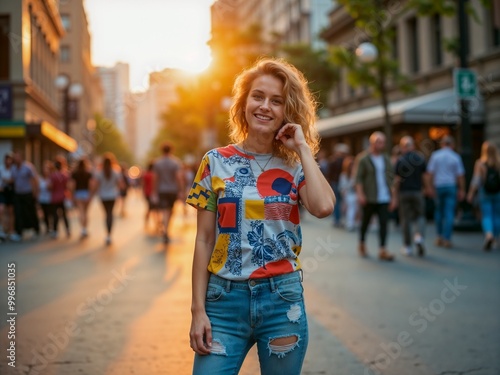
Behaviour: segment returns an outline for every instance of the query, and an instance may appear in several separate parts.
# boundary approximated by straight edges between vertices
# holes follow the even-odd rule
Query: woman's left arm
[[[281,140],[287,148],[293,150],[299,155],[304,173],[306,183],[300,190],[299,194],[303,204],[308,211],[313,215],[319,218],[323,218],[329,216],[333,211],[336,200],[335,195],[329,183],[325,178],[312,154],[303,134],[301,125],[289,123],[282,127],[276,136],[276,139]]]

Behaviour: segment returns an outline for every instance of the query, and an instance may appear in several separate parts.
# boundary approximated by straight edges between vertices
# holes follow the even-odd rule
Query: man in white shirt
[[[427,174],[429,181],[427,185],[429,188],[428,195],[435,198],[435,219],[437,234],[436,245],[449,248],[452,247],[451,239],[457,201],[463,200],[465,196],[465,186],[464,167],[460,156],[452,149],[454,145],[454,139],[450,136],[444,136],[441,141],[441,149],[433,152],[427,166]]]

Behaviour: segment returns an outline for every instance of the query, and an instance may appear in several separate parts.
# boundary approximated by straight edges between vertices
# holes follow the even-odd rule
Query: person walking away
[[[190,344],[195,353],[193,375],[208,374],[214,375],[237,374],[249,349],[257,343],[261,373],[268,375],[300,375],[308,341],[307,317],[303,297],[302,277],[298,258],[302,244],[298,205],[300,201],[312,215],[322,218],[330,216],[334,208],[335,198],[331,187],[321,172],[314,157],[318,149],[319,138],[315,127],[315,103],[304,76],[294,67],[283,60],[263,59],[237,77],[233,90],[233,103],[230,110],[231,138],[234,144],[211,150],[203,158],[186,202],[198,209],[192,280],[192,320],[190,334]]]
[[[153,181],[154,176],[153,175],[153,166],[154,166],[153,162],[149,162],[147,168],[142,177],[142,184],[143,194],[146,200],[147,204],[147,208],[144,220],[144,224],[146,229],[147,229],[150,217],[152,216],[155,224],[155,229],[158,225],[158,218],[156,212],[157,208],[156,204],[152,201]]]
[[[403,244],[402,253],[408,256],[413,254],[412,248],[411,223],[416,222],[416,229],[413,239],[418,255],[422,257],[425,253],[425,246],[424,242],[426,223],[425,212],[424,185],[426,166],[426,162],[422,153],[415,151],[415,144],[414,139],[410,136],[405,136],[401,138],[399,146],[402,154],[395,164],[395,174],[393,191],[395,200],[398,204],[399,208],[399,215],[401,222],[401,226],[403,233]]]
[[[51,192],[51,182],[50,177],[53,172],[53,165],[51,161],[47,160],[43,163],[42,172],[39,178],[39,189],[38,202],[42,211],[43,219],[45,226],[45,234],[51,234],[53,226],[53,211],[51,203],[52,199]]]
[[[107,246],[111,245],[111,235],[113,224],[113,210],[116,200],[119,196],[120,189],[123,188],[124,182],[120,170],[116,166],[115,158],[113,154],[108,152],[103,155],[102,168],[95,173],[95,184],[91,196],[97,193],[102,203],[105,213],[106,237],[105,242]]]
[[[162,234],[164,243],[170,243],[170,237],[169,228],[174,204],[177,199],[183,199],[184,195],[184,176],[181,162],[176,157],[172,155],[172,147],[170,143],[164,142],[161,147],[162,155],[154,164],[153,171],[153,189],[152,196],[153,202],[157,204],[162,222]]]
[[[71,236],[69,221],[67,215],[65,202],[69,178],[66,172],[62,170],[63,165],[59,159],[54,162],[54,170],[50,176],[51,201],[52,211],[52,218],[53,229],[51,233],[51,238],[57,238],[58,234],[58,230],[59,218],[62,217],[66,231],[67,238]]]
[[[354,158],[351,156],[347,156],[344,160],[342,168],[342,172],[339,179],[339,189],[342,196],[342,201],[344,205],[345,215],[345,227],[347,231],[354,231],[357,225],[358,201],[355,185],[354,164]]]
[[[440,142],[441,148],[431,154],[427,167],[428,190],[428,195],[434,198],[435,202],[435,220],[437,236],[436,241],[436,245],[448,248],[452,247],[451,239],[453,230],[453,225],[457,200],[462,201],[465,196],[465,185],[464,168],[463,163],[459,155],[453,150],[454,140],[451,136],[444,136]]]
[[[121,162],[120,167],[120,171],[122,178],[123,183],[120,189],[119,194],[119,198],[117,202],[119,206],[119,213],[121,217],[125,217],[126,215],[126,200],[130,186],[130,183],[128,175],[128,168],[126,164]]]
[[[476,160],[472,179],[467,197],[467,201],[472,204],[476,192],[479,192],[479,200],[483,232],[485,236],[483,250],[489,251],[496,246],[496,241],[500,233],[500,154],[498,149],[492,142],[486,141],[482,144],[480,158]]]
[[[39,189],[37,172],[32,164],[24,160],[24,154],[19,150],[15,150],[13,156],[13,160],[12,175],[14,187],[14,204],[15,226],[15,232],[9,237],[12,241],[17,242],[21,241],[24,229],[34,228],[35,233],[35,237],[39,235],[39,223],[36,206]]]
[[[70,190],[78,212],[81,229],[81,233],[80,238],[83,239],[88,236],[88,231],[87,227],[88,223],[88,210],[90,203],[90,192],[94,183],[94,179],[89,167],[88,162],[86,158],[81,158],[78,162],[75,169],[72,173],[69,185],[70,186]]]
[[[366,233],[373,214],[377,214],[379,222],[379,259],[385,261],[392,261],[395,257],[386,250],[387,226],[389,215],[389,211],[393,209],[395,204],[391,191],[393,180],[393,175],[392,166],[389,157],[384,153],[386,138],[383,133],[378,131],[371,134],[369,141],[369,146],[368,150],[363,152],[357,157],[356,190],[358,197],[358,201],[361,207],[362,213],[362,219],[358,249],[359,255],[366,258],[367,254],[365,241]]]
[[[13,207],[14,203],[14,189],[12,175],[13,156],[10,152],[4,155],[4,161],[2,165],[0,165],[0,223],[1,227],[0,232],[0,240],[4,241],[14,232],[14,211]]]
[[[334,146],[334,151],[333,160],[329,163],[328,167],[327,178],[331,185],[337,200],[333,214],[334,227],[341,227],[342,223],[342,195],[340,194],[339,183],[340,175],[342,171],[342,167],[344,159],[349,153],[349,148],[346,144],[340,143]]]

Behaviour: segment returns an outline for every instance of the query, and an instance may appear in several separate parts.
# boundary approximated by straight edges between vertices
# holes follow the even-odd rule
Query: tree
[[[314,93],[319,104],[319,110],[328,106],[328,98],[330,90],[335,82],[338,80],[338,71],[330,61],[326,50],[315,50],[308,44],[290,44],[279,47],[280,54],[284,54],[284,58],[300,70],[304,75],[308,81],[310,90]]]
[[[94,133],[94,150],[97,155],[101,155],[107,152],[112,152],[118,161],[127,163],[129,165],[134,163],[134,158],[129,148],[125,143],[122,135],[111,120],[105,118],[101,115],[95,115],[96,127]]]
[[[363,85],[372,88],[374,95],[381,99],[381,104],[384,110],[384,130],[386,134],[388,147],[392,149],[392,125],[389,117],[387,92],[388,82],[405,92],[411,92],[413,87],[408,78],[400,74],[398,61],[392,57],[391,43],[395,33],[394,26],[401,17],[414,9],[419,16],[428,16],[436,14],[451,15],[455,12],[454,1],[446,0],[429,1],[425,0],[411,0],[402,5],[400,3],[394,4],[381,0],[340,0],[335,1],[343,6],[355,21],[355,25],[362,35],[359,42],[370,42],[376,47],[378,54],[373,62],[362,63],[356,55],[354,51],[357,46],[334,46],[331,50],[331,57],[333,62],[338,65],[347,68],[348,72],[347,78],[350,85],[356,87]]]

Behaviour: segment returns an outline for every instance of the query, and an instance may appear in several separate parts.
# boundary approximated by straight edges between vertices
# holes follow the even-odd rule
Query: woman
[[[500,233],[500,156],[497,147],[491,142],[485,141],[482,145],[480,158],[475,163],[473,175],[469,190],[467,197],[468,202],[472,203],[476,192],[479,191],[479,200],[482,219],[482,225],[485,238],[483,248],[485,251],[489,251],[496,245],[495,240]]]
[[[70,187],[73,197],[73,199],[78,210],[81,229],[81,240],[88,236],[87,226],[88,222],[88,209],[90,201],[90,192],[93,182],[93,178],[88,166],[87,158],[81,158],[78,162],[76,167],[71,176]]]
[[[233,88],[234,101],[231,108],[231,137],[234,144],[209,151],[203,158],[186,203],[198,208],[197,229],[192,278],[192,320],[190,332],[190,344],[195,353],[193,374],[237,374],[250,347],[257,343],[262,374],[300,374],[308,340],[307,321],[302,293],[300,263],[298,259],[302,244],[298,208],[299,200],[311,214],[317,217],[327,217],[332,213],[335,201],[333,191],[321,172],[314,158],[318,148],[318,136],[314,127],[316,106],[303,75],[295,68],[282,60],[264,59],[238,77]]]
[[[39,187],[38,202],[42,211],[43,219],[45,226],[46,234],[51,233],[53,228],[52,224],[53,220],[52,207],[51,203],[52,199],[51,190],[51,183],[50,176],[54,171],[54,167],[52,161],[46,160],[43,164],[41,176],[39,178]]]
[[[358,204],[355,186],[355,177],[353,173],[354,159],[352,156],[347,156],[342,163],[342,171],[339,180],[339,188],[342,195],[342,200],[345,205],[345,228],[349,231],[353,231],[356,227]]]
[[[55,170],[51,173],[50,178],[51,205],[52,211],[52,219],[53,229],[51,233],[51,238],[57,238],[58,232],[59,215],[61,215],[65,226],[67,238],[70,238],[70,227],[65,203],[67,196],[67,191],[69,178],[64,165],[60,159],[56,159],[54,166]]]
[[[111,234],[113,222],[113,209],[115,202],[119,195],[119,191],[124,185],[121,174],[120,169],[115,170],[116,163],[114,155],[108,152],[104,154],[103,158],[102,169],[96,172],[95,177],[95,186],[93,189],[92,195],[97,191],[103,205],[105,211],[107,235],[105,242],[107,246],[111,245]]]
[[[146,170],[143,175],[142,179],[142,183],[143,193],[147,203],[147,208],[144,221],[145,228],[148,228],[149,217],[153,215],[153,220],[155,224],[155,228],[159,227],[158,226],[158,216],[156,211],[157,207],[155,203],[153,203],[152,199],[153,185],[153,181],[154,175],[153,170],[154,162],[149,162]]]

